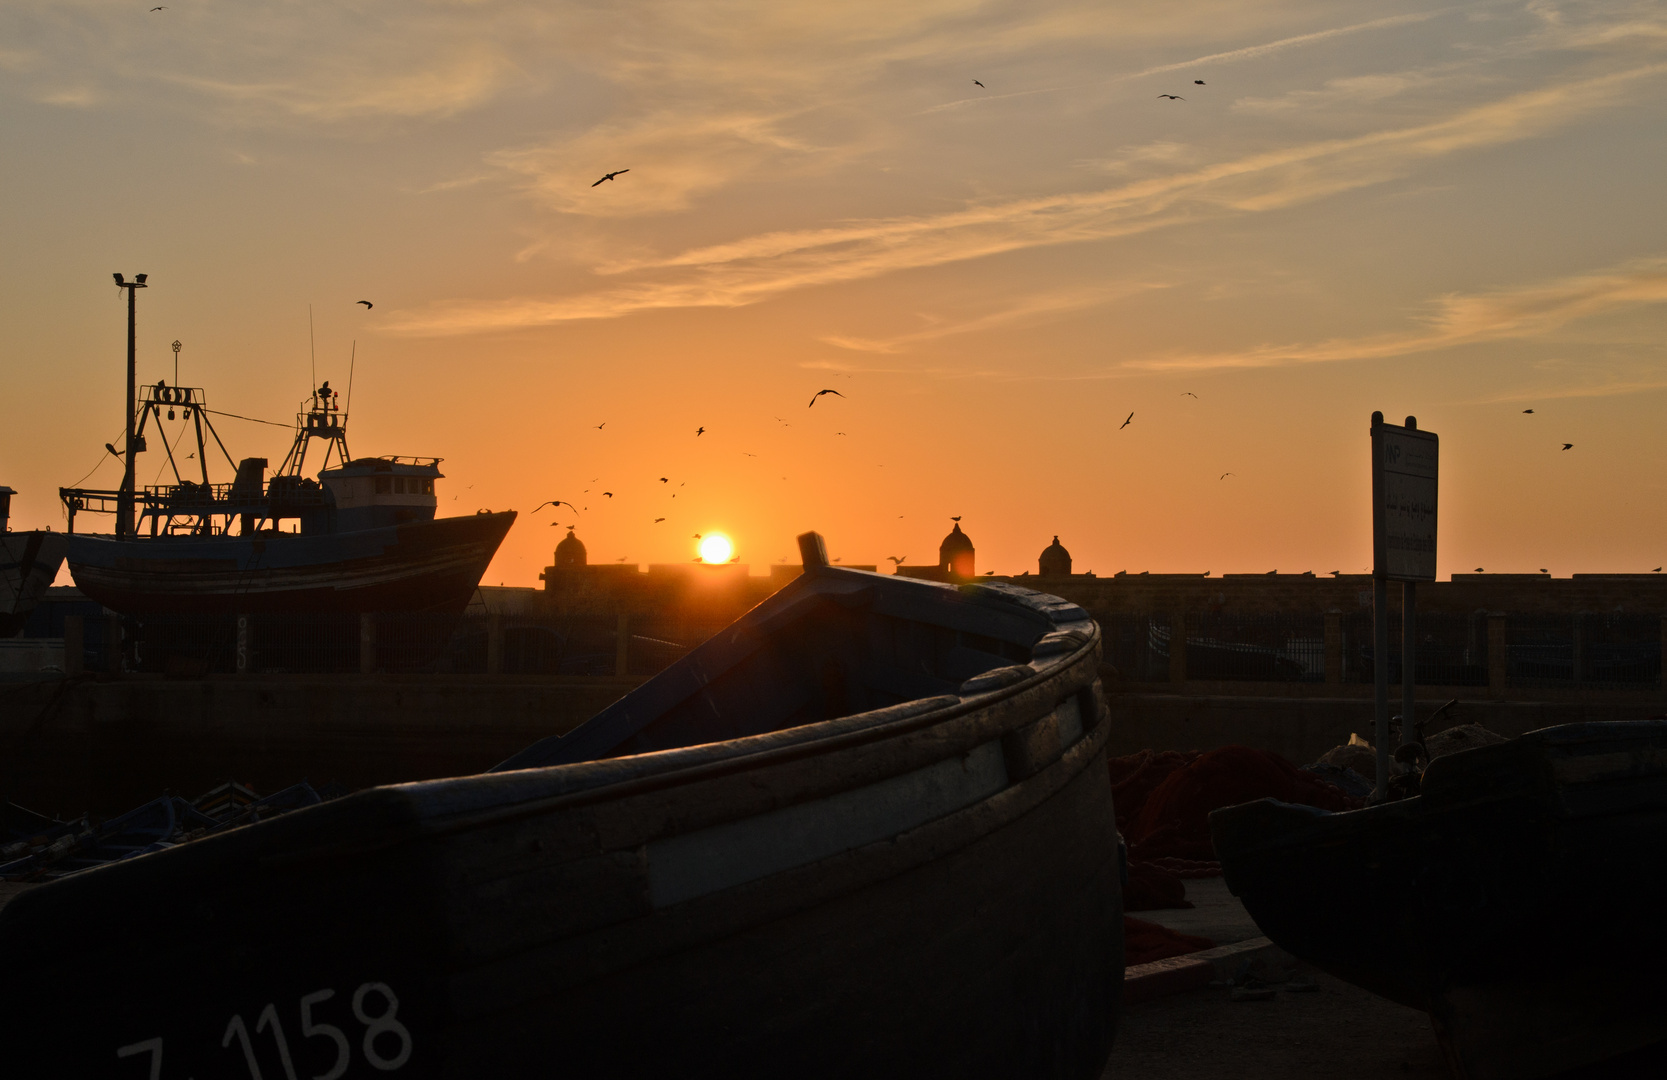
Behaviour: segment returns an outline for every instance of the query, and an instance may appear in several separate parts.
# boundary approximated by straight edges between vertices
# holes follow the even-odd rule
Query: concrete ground
[[[1385,1080],[1448,1075],[1427,1017],[1421,1012],[1395,1004],[1323,974],[1310,972],[1320,989],[1306,993],[1278,992],[1270,1002],[1232,1002],[1229,989],[1213,987],[1123,1007],[1104,1080],[1198,1080],[1231,1077],[1237,1080]]]
[[[1261,936],[1262,932],[1246,912],[1239,900],[1230,893],[1222,877],[1186,880],[1186,898],[1194,904],[1194,908],[1131,912],[1132,917],[1161,925],[1175,931],[1206,938],[1218,945],[1233,944]]]

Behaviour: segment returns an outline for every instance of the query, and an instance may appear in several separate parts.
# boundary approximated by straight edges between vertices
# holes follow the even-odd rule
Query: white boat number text
[[[387,983],[368,982],[355,989],[351,1001],[352,1014],[365,1028],[358,1047],[367,1064],[379,1071],[398,1071],[408,1062],[413,1047],[410,1031],[397,1019],[398,999]],[[257,1015],[253,1037],[242,1015],[236,1013],[229,1021],[221,1041],[222,1048],[230,1050],[237,1043],[251,1080],[264,1080],[255,1056],[255,1040],[270,1032],[286,1080],[302,1080],[293,1063],[290,1047],[276,1005],[269,1002]],[[329,1070],[306,1080],[338,1080],[346,1074],[352,1062],[353,1047],[346,1032],[340,1027],[315,1020],[314,1009],[336,995],[334,989],[322,989],[299,998],[300,1035],[303,1039],[323,1038],[334,1044],[336,1056]],[[148,1080],[162,1080],[163,1038],[156,1037],[117,1048],[116,1056],[123,1059],[148,1054]]]

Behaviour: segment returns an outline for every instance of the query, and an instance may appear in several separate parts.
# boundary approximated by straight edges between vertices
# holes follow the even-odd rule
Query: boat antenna
[[[345,412],[350,416],[351,412],[351,398],[353,383],[353,374],[356,361],[356,339],[354,339],[350,356],[350,372],[349,387],[346,408]]]
[[[309,302],[309,343],[312,371],[309,392],[317,388],[316,367],[316,350],[314,334],[312,306]]]

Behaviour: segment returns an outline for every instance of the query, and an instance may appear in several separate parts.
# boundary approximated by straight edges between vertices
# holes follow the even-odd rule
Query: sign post
[[[1371,416],[1374,565],[1374,654],[1376,770],[1375,803],[1388,799],[1390,747],[1388,582],[1399,581],[1403,592],[1401,742],[1412,742],[1415,733],[1416,637],[1416,583],[1435,580],[1439,439],[1434,433],[1418,430],[1416,417],[1408,416],[1404,427],[1385,423],[1381,411]]]

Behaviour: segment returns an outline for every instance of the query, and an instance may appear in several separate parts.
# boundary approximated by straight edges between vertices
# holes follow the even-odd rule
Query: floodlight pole
[[[118,496],[116,531],[118,539],[129,539],[135,534],[134,513],[135,509],[136,483],[135,449],[136,444],[135,421],[135,404],[137,400],[136,361],[136,291],[145,287],[146,274],[138,274],[132,282],[125,281],[119,272],[113,275],[118,287],[127,290],[127,356],[126,373],[124,479]]]

